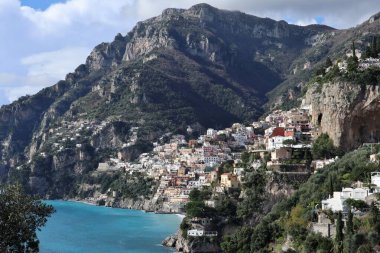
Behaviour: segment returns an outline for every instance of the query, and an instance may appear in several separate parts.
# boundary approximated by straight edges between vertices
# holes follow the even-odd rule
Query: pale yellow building
[[[221,175],[221,181],[220,185],[223,187],[228,188],[238,188],[239,186],[239,182],[236,175],[234,175],[231,173],[225,173]]]

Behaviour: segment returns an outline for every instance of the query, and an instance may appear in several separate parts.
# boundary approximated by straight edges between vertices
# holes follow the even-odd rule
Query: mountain
[[[216,9],[206,4],[198,4],[187,10],[177,9],[167,9],[159,16],[139,23],[125,36],[118,34],[112,43],[101,43],[92,51],[85,63],[66,76],[64,80],[33,95],[23,97],[9,105],[2,106],[0,110],[0,153],[2,161],[0,172],[2,180],[21,180],[34,191],[59,197],[71,191],[77,177],[93,171],[104,157],[120,154],[125,160],[133,160],[140,153],[151,149],[151,142],[168,132],[184,133],[189,124],[196,132],[208,127],[224,127],[236,121],[249,122],[259,117],[263,112],[261,107],[266,101],[266,93],[272,90],[288,78],[293,63],[312,47],[316,40],[334,32],[333,28],[316,25],[302,27],[288,24],[284,21],[275,21],[268,18],[260,18],[242,13]]]

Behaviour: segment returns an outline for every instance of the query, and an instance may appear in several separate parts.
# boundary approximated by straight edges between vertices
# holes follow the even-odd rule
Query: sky
[[[111,42],[117,33],[125,34],[132,29],[136,22],[158,15],[166,8],[188,8],[195,4],[205,2],[218,8],[230,10],[237,10],[261,17],[267,17],[277,20],[285,20],[290,23],[301,25],[305,25],[317,23],[324,24],[338,28],[347,28],[352,27],[366,20],[372,15],[380,11],[373,7],[378,4],[378,0],[241,0],[205,0],[201,1],[193,0],[0,0],[0,105],[7,104],[26,94],[34,94],[43,88],[54,84],[58,81],[65,78],[66,74],[73,71],[78,65],[85,62],[86,58],[94,47],[102,42]]]

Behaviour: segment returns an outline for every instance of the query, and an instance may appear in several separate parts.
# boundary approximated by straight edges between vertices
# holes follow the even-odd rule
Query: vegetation
[[[379,170],[378,165],[368,163],[369,155],[373,152],[379,151],[379,146],[375,146],[372,150],[368,147],[364,147],[345,155],[340,159],[323,170],[314,175],[312,175],[306,183],[300,186],[299,190],[291,197],[287,200],[276,204],[272,209],[257,226],[265,226],[271,233],[261,234],[261,237],[267,238],[265,242],[262,246],[262,249],[269,249],[273,245],[282,244],[287,235],[292,235],[293,239],[292,246],[299,252],[335,252],[372,252],[369,249],[379,244],[380,232],[379,211],[373,204],[370,208],[370,212],[362,218],[352,218],[352,222],[348,220],[348,227],[337,226],[339,234],[334,242],[328,238],[323,238],[319,235],[313,233],[306,229],[309,223],[315,220],[314,207],[319,204],[321,200],[327,198],[331,191],[339,191],[343,187],[348,187],[354,182],[358,180],[365,182],[369,181],[369,172]],[[334,218],[339,220],[339,215],[330,214]],[[341,231],[345,230],[347,232],[342,235]],[[350,235],[346,234],[351,231]]]
[[[379,244],[380,232],[380,214],[378,209],[373,205],[369,208],[370,212],[365,216],[361,218],[352,217],[352,214],[348,214],[348,219],[346,227],[339,225],[339,214],[327,214],[333,219],[338,219],[338,235],[335,240],[323,237],[319,234],[315,234],[308,229],[310,222],[316,221],[315,207],[318,206],[321,200],[327,198],[332,191],[339,191],[343,187],[348,187],[353,182],[360,180],[364,182],[369,182],[369,172],[379,170],[379,165],[368,163],[369,155],[374,152],[380,150],[380,146],[375,146],[372,150],[368,147],[364,147],[352,152],[348,153],[334,163],[328,166],[321,171],[311,176],[307,182],[301,185],[296,193],[287,200],[279,202],[271,210],[256,226],[252,227],[245,220],[241,223],[241,227],[235,234],[225,237],[221,245],[224,252],[271,252],[276,248],[283,244],[288,235],[292,236],[291,245],[297,252],[372,252],[372,248]],[[351,202],[351,206],[359,204]]]
[[[366,49],[362,56],[364,59],[367,58],[377,58],[379,57],[380,49],[380,36],[373,36],[372,39],[370,46],[366,47]]]
[[[327,159],[335,157],[338,153],[337,149],[334,145],[332,140],[328,135],[327,133],[322,133],[315,141],[313,144],[312,149],[312,154],[314,159]]]
[[[8,253],[15,252],[20,253],[39,252],[39,243],[36,232],[40,228],[46,224],[48,218],[54,211],[53,207],[45,204],[36,198],[28,195],[24,193],[20,185],[11,185],[0,189],[0,252]]]
[[[205,200],[209,199],[211,192],[207,190],[204,190],[200,191],[197,189],[193,189],[190,193],[189,198],[190,202],[186,204],[186,216],[190,218],[195,217],[213,217],[215,213],[215,209],[207,206],[205,205],[204,200]]]
[[[334,64],[329,57],[323,65],[316,70],[307,87],[315,83],[319,84],[318,85],[317,92],[321,91],[323,84],[334,81],[338,80],[342,80],[346,82],[353,83],[365,86],[366,85],[380,85],[380,69],[375,67],[371,67],[364,69],[359,69],[359,60],[356,54],[356,47],[353,41],[351,50],[353,55],[347,58],[346,62],[347,66],[346,72],[345,70],[339,70],[338,64]],[[380,48],[380,36],[374,36],[370,46],[366,48],[365,52],[362,53],[362,59],[370,58],[379,58]],[[308,88],[303,88],[303,92],[304,94]]]
[[[237,213],[238,217],[248,220],[252,218],[257,212],[261,211],[261,204],[264,200],[266,180],[265,172],[262,170],[253,172],[247,173],[245,181],[243,185],[243,189],[245,192],[246,197],[239,203],[237,209]]]

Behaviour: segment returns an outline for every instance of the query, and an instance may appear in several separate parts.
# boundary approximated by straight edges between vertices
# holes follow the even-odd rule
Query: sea
[[[48,220],[47,224],[38,233],[38,237],[40,241],[40,253],[150,253],[154,252],[163,253],[174,252],[171,249],[161,246],[160,242],[170,235],[175,233],[179,227],[182,219],[180,216],[172,214],[161,214],[147,213],[137,210],[121,209],[95,206],[78,202],[60,201],[46,201],[47,204],[53,205],[56,211]]]

